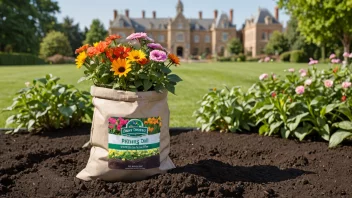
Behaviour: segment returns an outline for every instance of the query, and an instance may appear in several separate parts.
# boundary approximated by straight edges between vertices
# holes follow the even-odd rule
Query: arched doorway
[[[179,47],[181,46],[177,47],[176,52],[177,56],[182,57],[183,57],[183,47]]]

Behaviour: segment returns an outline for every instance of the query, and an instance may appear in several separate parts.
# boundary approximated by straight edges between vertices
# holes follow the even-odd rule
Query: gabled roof
[[[235,27],[230,21],[227,14],[223,13],[220,15],[221,16],[217,18],[215,25],[216,28],[220,28]]]
[[[132,23],[130,19],[127,17],[123,15],[118,15],[112,22],[111,27],[132,27]]]
[[[211,28],[212,24],[214,21],[214,19],[190,19],[191,30],[196,30],[194,29],[201,30],[209,30]]]
[[[167,18],[134,18],[132,19],[131,19],[134,29],[138,32],[144,32],[145,30],[152,29],[167,29],[167,27],[169,19]]]
[[[264,8],[259,8],[259,11],[258,15],[254,17],[254,23],[257,24],[265,24],[265,19],[266,17],[270,17],[272,20],[272,24],[280,24],[280,22],[276,20],[276,18],[272,15],[268,9]]]

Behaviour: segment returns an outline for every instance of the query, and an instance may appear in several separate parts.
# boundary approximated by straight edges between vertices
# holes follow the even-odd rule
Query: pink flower
[[[119,124],[123,126],[127,124],[129,120],[126,119],[126,120],[120,117],[119,118]]]
[[[336,56],[335,54],[331,54],[329,58],[329,59],[333,59],[337,57]]]
[[[298,86],[298,88],[297,86],[295,90],[296,94],[300,95],[304,93],[305,90],[304,86]]]
[[[108,120],[110,124],[114,124],[112,125],[116,124],[116,119],[112,118],[109,118]]]
[[[288,69],[288,71],[292,73],[296,70],[294,68],[292,68]]]
[[[139,39],[143,38],[147,38],[147,34],[143,32],[139,32],[137,33],[133,33],[126,38],[128,40]]]
[[[318,60],[314,60],[313,58],[310,58],[310,60],[308,64],[311,65],[313,65],[318,64]]]
[[[148,47],[152,49],[162,49],[160,50],[165,49],[158,43],[151,43],[147,44]]]
[[[263,75],[262,73],[259,77],[259,81],[260,79],[261,81],[267,78],[268,78],[268,74],[264,73]]]
[[[333,59],[332,58],[331,63],[335,64],[340,63],[340,59]]]
[[[349,56],[349,58],[352,58],[352,52]]]
[[[299,73],[301,73],[305,72],[306,74],[307,70],[303,69],[301,69],[300,68]]]
[[[264,60],[264,62],[268,62],[272,59],[270,57],[266,57]]]
[[[165,52],[160,50],[154,50],[150,52],[150,59],[157,62],[164,62],[167,58],[167,56]]]
[[[346,89],[350,87],[351,87],[351,82],[346,82],[348,81],[344,82],[343,81],[342,86],[345,90]]]
[[[302,72],[301,75],[301,77],[303,77],[307,76],[307,72]]]
[[[308,80],[305,80],[304,84],[308,86],[311,85],[312,81],[311,79],[306,79]]]
[[[108,128],[109,126],[109,129],[113,129],[114,127],[114,125],[109,124]]]
[[[348,52],[344,52],[343,55],[343,57],[349,57],[350,54]]]
[[[324,86],[328,88],[331,88],[333,85],[333,81],[331,80],[325,80],[324,82]]]

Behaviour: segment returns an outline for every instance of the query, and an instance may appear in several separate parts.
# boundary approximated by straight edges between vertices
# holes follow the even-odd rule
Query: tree
[[[48,33],[46,37],[45,37],[40,45],[40,56],[45,59],[56,54],[60,54],[64,56],[71,56],[72,54],[72,50],[69,42],[67,37],[62,33],[60,32],[53,31],[49,33]]]
[[[62,31],[68,39],[70,43],[71,49],[75,50],[76,49],[80,47],[82,45],[84,38],[83,32],[81,32],[79,28],[79,24],[74,24],[74,20],[71,18],[67,17],[65,17],[62,24],[60,24],[61,26]]]
[[[274,31],[269,41],[265,47],[264,50],[265,53],[268,54],[272,55],[278,53],[276,54],[280,54],[289,50],[289,45],[288,40],[284,34],[278,31]]]
[[[94,19],[92,22],[91,26],[90,24],[90,28],[88,31],[86,35],[86,39],[84,41],[85,44],[92,44],[101,40],[104,40],[107,35],[107,31],[105,30],[104,26],[100,21],[99,19]]]
[[[352,0],[337,0],[321,1],[313,0],[309,1],[305,0],[278,0],[279,6],[287,10],[289,14],[290,14],[299,20],[298,27],[301,33],[305,36],[308,41],[311,41],[318,45],[322,45],[328,40],[336,38],[340,40],[344,47],[344,52],[349,52],[352,38]]]
[[[243,49],[242,44],[238,38],[233,38],[227,45],[228,51],[232,54],[236,54],[236,55],[240,53],[242,53]]]
[[[10,48],[16,52],[21,52],[38,53],[40,40],[50,30],[57,28],[57,26],[55,14],[59,12],[59,8],[58,3],[51,0],[0,0],[0,51],[2,51],[6,48]]]

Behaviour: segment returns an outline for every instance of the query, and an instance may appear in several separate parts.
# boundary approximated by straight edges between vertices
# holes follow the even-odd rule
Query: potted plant
[[[92,146],[89,160],[85,169],[76,176],[84,181],[98,178],[109,181],[131,181],[143,179],[154,174],[158,174],[175,167],[168,155],[170,150],[169,123],[169,112],[167,100],[168,91],[174,94],[176,84],[181,81],[180,77],[172,73],[171,67],[180,65],[180,59],[175,55],[167,52],[165,48],[148,37],[146,33],[133,33],[125,39],[117,35],[110,35],[103,41],[98,42],[91,46],[87,44],[76,50],[77,57],[76,62],[78,68],[85,67],[84,76],[79,81],[88,80],[92,81],[91,94],[93,98],[94,112],[92,124],[90,142]]]

